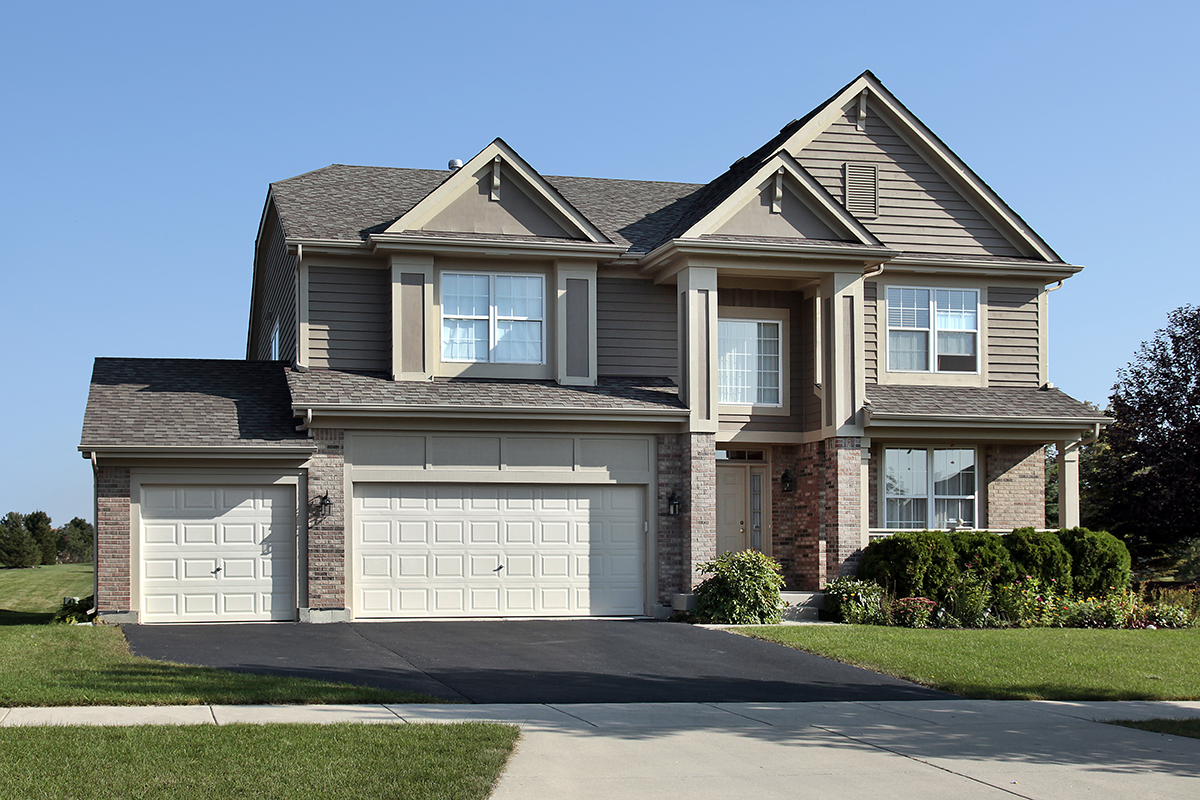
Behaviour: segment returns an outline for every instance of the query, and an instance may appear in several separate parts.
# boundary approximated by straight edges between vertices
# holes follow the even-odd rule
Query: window
[[[888,371],[976,372],[978,368],[978,343],[979,333],[978,292],[973,290],[888,287],[887,294]]]
[[[719,319],[718,326],[719,404],[732,404],[781,406],[781,322],[733,319]]]
[[[442,360],[453,362],[477,362],[539,364],[544,363],[544,278],[539,275],[519,275],[444,273],[441,278],[442,338]]]
[[[975,453],[973,449],[949,448],[886,448],[884,454],[885,527],[890,528],[909,529],[948,528],[952,523],[966,527],[974,527],[976,518],[976,486]]]

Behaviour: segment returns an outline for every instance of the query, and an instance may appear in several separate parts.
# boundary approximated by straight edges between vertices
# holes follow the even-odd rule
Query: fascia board
[[[535,253],[543,257],[613,257],[622,255],[627,251],[624,246],[605,243],[582,242],[569,244],[561,242],[545,242],[534,240],[523,242],[491,240],[469,240],[452,237],[385,233],[371,235],[370,244],[376,252],[412,251],[493,256],[520,256]]]
[[[935,274],[950,272],[960,273],[964,270],[983,276],[1011,277],[1024,276],[1044,278],[1055,281],[1068,278],[1082,271],[1084,267],[1063,262],[1031,262],[1027,264],[1002,262],[993,262],[965,259],[957,259],[952,256],[934,259],[928,258],[909,258],[901,256],[888,262],[888,269],[894,271]]]
[[[659,282],[683,268],[680,259],[685,256],[727,258],[733,257],[776,258],[794,262],[798,259],[822,260],[867,266],[890,262],[899,252],[883,247],[843,248],[809,244],[802,240],[793,244],[708,240],[682,240],[676,239],[661,246],[639,260],[639,271],[645,274],[653,274]],[[737,269],[732,263],[722,268]],[[759,269],[762,265],[752,265],[747,268]]]
[[[1107,417],[1022,417],[1000,416],[902,414],[872,412],[867,430],[887,422],[889,427],[965,427],[1044,428],[1050,427],[1059,429],[1066,428],[1072,429],[1093,427],[1097,424],[1105,425],[1112,421]]]
[[[832,222],[856,238],[861,244],[879,247],[885,247],[881,242],[837,203],[820,184],[787,151],[781,150],[769,159],[751,176],[717,206],[682,234],[680,238],[694,238],[714,232],[748,202],[752,201],[762,182],[781,168],[796,181],[805,192],[808,200],[814,203],[826,223]]]
[[[305,405],[294,408],[299,415],[310,409],[314,413],[333,414],[343,417],[443,418],[456,419],[475,417],[502,419],[559,420],[596,420],[662,422],[675,422],[688,418],[688,409],[605,409],[560,407],[514,408],[483,406],[450,406],[340,405],[336,404],[322,405]],[[315,421],[312,427],[320,427]]]
[[[474,173],[499,156],[504,164],[528,183],[555,212],[563,216],[584,237],[596,244],[610,244],[607,237],[517,153],[501,139],[497,138],[389,226],[384,233],[391,234],[420,229],[470,187],[474,179]]]
[[[215,446],[211,447],[165,446],[91,446],[79,445],[77,449],[86,457],[90,454],[105,455],[142,455],[158,457],[169,457],[192,458],[236,456],[250,458],[273,458],[306,457],[317,451],[315,446],[276,447],[262,446]]]
[[[942,171],[945,177],[984,207],[980,210],[1022,241],[1037,254],[1048,261],[1061,262],[1060,258],[1037,233],[1033,230],[947,146],[872,75],[865,73],[832,99],[784,144],[788,152],[797,153],[810,144],[840,116],[845,105],[859,96],[864,89],[869,90],[871,98],[887,111],[897,132],[919,151],[934,156],[932,165]]]
[[[294,237],[289,237],[285,241],[290,252],[294,253],[294,249],[298,246],[303,246],[307,254],[345,254],[346,252],[359,253],[372,247],[370,242],[359,240],[346,240],[314,239]]]

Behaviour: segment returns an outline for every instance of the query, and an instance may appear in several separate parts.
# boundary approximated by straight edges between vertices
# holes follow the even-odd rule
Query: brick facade
[[[344,469],[344,432],[339,429],[312,429],[313,441],[318,451],[311,457],[308,472],[308,596],[305,605],[314,609],[338,610],[346,607],[346,551]],[[330,502],[328,509],[322,510],[321,501],[327,492]]]
[[[96,599],[97,609],[100,613],[124,612],[131,610],[131,513],[130,508],[131,472],[129,467],[101,466],[97,470],[95,478],[97,547],[96,560],[98,591]]]
[[[1045,525],[1045,495],[1044,446],[1037,444],[993,444],[979,449],[984,454],[986,483],[984,489],[987,527],[1000,530],[1029,526],[1042,529]]]
[[[658,540],[657,595],[660,603],[669,604],[673,593],[690,591],[702,579],[698,566],[716,556],[716,484],[715,435],[703,433],[658,435]],[[668,498],[676,492],[681,504],[681,513],[676,517],[667,516]]]

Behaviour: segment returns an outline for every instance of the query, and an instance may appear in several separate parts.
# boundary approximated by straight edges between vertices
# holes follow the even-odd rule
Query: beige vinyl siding
[[[678,346],[676,292],[674,285],[657,285],[647,280],[599,276],[596,281],[597,337],[597,371],[599,376],[648,376],[677,378]]]
[[[863,314],[864,340],[863,345],[864,357],[863,362],[865,383],[878,383],[879,342],[878,323],[878,285],[874,282],[864,282],[863,286],[864,302]]]
[[[1020,386],[1027,387],[1040,385],[1039,374],[1039,322],[1038,290],[1030,288],[989,287],[987,291],[987,358],[989,386]]]
[[[258,243],[260,264],[263,268],[263,281],[261,293],[261,310],[257,318],[253,359],[265,360],[270,358],[272,330],[277,319],[279,326],[279,359],[293,362],[296,358],[297,328],[295,301],[296,257],[287,253],[284,233],[273,203],[267,213],[267,218],[263,227],[263,240]]]
[[[878,181],[879,203],[878,216],[859,220],[887,246],[910,252],[979,255],[1018,256],[1023,255],[872,109],[868,111],[865,133],[857,129],[857,108],[856,104],[798,154],[798,159],[839,202],[844,202],[844,166],[847,162],[877,164],[879,172]]]
[[[308,270],[309,294],[309,362],[311,367],[387,373],[391,372],[390,297],[390,272],[384,269],[325,267],[310,266]]]
[[[811,361],[807,356],[810,347],[806,347],[805,327],[804,302],[800,293],[765,290],[720,289],[718,317],[722,315],[722,307],[788,309],[788,341],[789,351],[788,374],[790,407],[787,414],[738,414],[720,413],[720,430],[741,430],[745,432],[795,432],[804,428],[806,404],[805,395],[812,392],[806,390],[805,380],[806,368],[811,371]]]

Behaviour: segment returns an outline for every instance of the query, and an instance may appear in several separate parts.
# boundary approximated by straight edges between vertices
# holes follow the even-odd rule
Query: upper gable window
[[[719,403],[726,404],[777,406],[782,405],[781,390],[781,323],[776,321],[733,319],[720,319],[718,324],[719,370]]]
[[[442,360],[449,362],[477,362],[531,364],[545,364],[545,304],[544,277],[540,275],[455,273],[443,273],[441,277],[442,345]]]
[[[889,371],[974,373],[978,371],[979,315],[978,310],[978,292],[974,290],[889,287],[887,293],[887,367]]]

